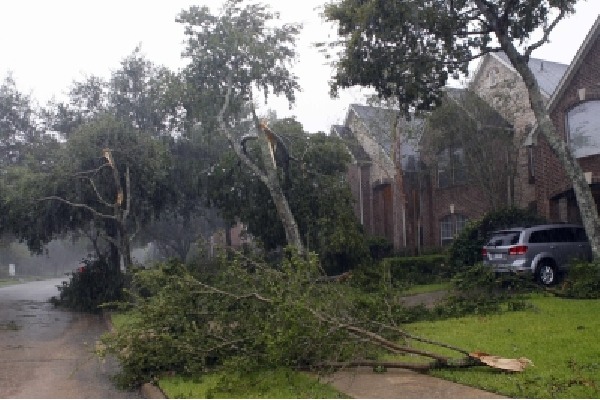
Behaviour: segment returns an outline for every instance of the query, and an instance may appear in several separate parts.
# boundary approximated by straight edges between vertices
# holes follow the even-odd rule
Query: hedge
[[[446,255],[431,255],[411,257],[402,257],[388,258],[382,261],[384,264],[384,268],[389,270],[392,281],[396,282],[400,281],[412,284],[426,284],[438,282],[446,278],[450,278],[451,274]]]

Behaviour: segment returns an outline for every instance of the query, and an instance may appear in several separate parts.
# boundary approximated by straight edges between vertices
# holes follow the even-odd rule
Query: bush
[[[383,237],[370,237],[367,239],[367,243],[372,260],[378,261],[391,256],[393,252],[393,244],[387,239]]]
[[[528,278],[512,275],[496,275],[491,268],[480,263],[473,265],[458,273],[453,279],[453,294],[442,304],[434,308],[431,313],[433,318],[445,318],[476,314],[482,315],[504,311],[518,311],[529,307],[528,303],[521,299],[518,295],[525,292],[529,294],[532,290],[536,290],[534,284]]]
[[[556,292],[558,295],[570,298],[583,299],[596,299],[600,298],[600,261],[589,262],[575,261],[570,266],[569,271],[560,287]]]
[[[385,291],[393,288],[401,290],[416,284],[422,284],[437,283],[445,279],[450,277],[447,266],[447,259],[445,255],[436,255],[409,257],[401,257],[387,258],[381,261],[368,264],[364,264],[352,270],[352,274],[351,285],[361,290],[369,293]]]
[[[53,297],[51,301],[56,305],[64,306],[77,311],[95,312],[99,310],[101,305],[112,302],[122,300],[124,294],[123,290],[126,286],[126,276],[121,273],[118,269],[110,268],[104,259],[91,260],[89,259],[83,259],[78,269],[72,273],[69,281],[63,281],[62,285],[58,286],[59,292],[59,298]]]
[[[481,249],[490,233],[497,230],[517,226],[527,226],[544,223],[544,219],[529,211],[512,207],[503,209],[486,214],[483,218],[471,221],[467,225],[453,242],[448,251],[448,259],[450,264],[455,271],[460,271],[463,266],[471,266],[482,260],[481,255]]]
[[[432,255],[412,257],[400,257],[384,259],[383,263],[389,268],[391,280],[395,283],[402,282],[409,285],[436,283],[450,277],[450,271],[448,267],[447,257],[444,255]]]

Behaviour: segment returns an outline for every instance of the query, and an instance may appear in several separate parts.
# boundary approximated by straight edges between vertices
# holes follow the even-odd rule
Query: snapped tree
[[[441,103],[442,90],[449,78],[467,74],[469,62],[491,52],[503,51],[524,81],[539,129],[560,161],[573,185],[582,218],[595,258],[600,257],[600,227],[597,209],[581,168],[564,140],[559,137],[549,116],[538,84],[528,64],[532,52],[547,42],[550,34],[558,22],[573,11],[576,0],[369,0],[344,0],[325,6],[325,15],[328,20],[337,22],[342,48],[331,88],[334,94],[341,88],[357,85],[373,87],[383,98],[397,98],[404,111],[432,109]],[[538,41],[532,41],[538,32],[542,35]]]
[[[278,173],[280,167],[272,156],[276,137],[257,117],[253,102],[253,88],[260,90],[266,99],[269,94],[284,95],[291,104],[295,99],[295,91],[299,89],[296,77],[288,70],[295,56],[294,43],[300,26],[293,24],[277,26],[276,21],[277,16],[262,5],[243,5],[241,0],[227,0],[224,5],[220,15],[212,15],[208,7],[192,7],[179,15],[177,21],[185,25],[185,32],[188,38],[184,56],[190,58],[190,63],[183,72],[186,92],[184,106],[193,125],[202,127],[204,133],[217,132],[228,140],[230,146],[244,165],[267,187],[285,232],[287,243],[303,251],[303,245],[296,221],[281,186]],[[248,156],[243,145],[242,137],[249,134],[255,136],[261,150],[259,159],[255,161]]]

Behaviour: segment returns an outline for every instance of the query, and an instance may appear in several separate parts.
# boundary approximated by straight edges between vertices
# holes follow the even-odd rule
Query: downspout
[[[402,210],[403,236],[403,240],[404,248],[405,250],[407,246],[406,227],[406,205],[404,200],[402,206]]]
[[[359,168],[358,170],[359,174],[359,200],[360,220],[361,226],[365,227],[364,226],[364,206],[363,201],[364,201],[363,197],[362,178],[362,173],[363,169],[361,165],[357,163],[357,164]]]

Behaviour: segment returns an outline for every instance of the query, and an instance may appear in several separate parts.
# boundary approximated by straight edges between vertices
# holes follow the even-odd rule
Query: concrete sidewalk
[[[376,373],[370,368],[365,367],[337,372],[330,376],[321,378],[322,382],[329,383],[338,390],[354,398],[393,398],[397,399],[418,398],[454,398],[469,399],[478,398],[483,399],[490,398],[507,398],[499,395],[412,371],[403,369],[391,369],[383,373]]]

